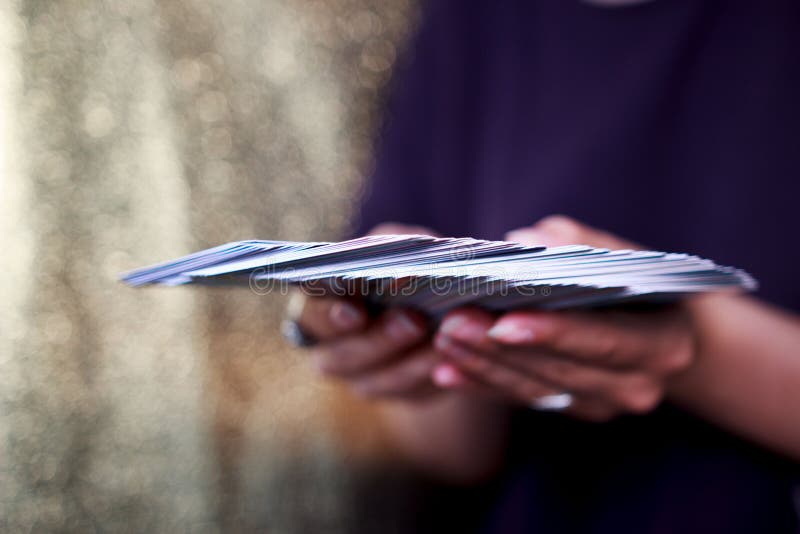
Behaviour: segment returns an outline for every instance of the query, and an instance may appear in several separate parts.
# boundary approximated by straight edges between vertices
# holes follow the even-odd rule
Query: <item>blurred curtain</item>
[[[371,145],[387,80],[415,14],[415,7],[403,0],[5,0],[0,3],[0,255],[4,269],[0,287],[0,531],[192,531],[348,532],[357,520],[348,501],[360,458],[371,458],[380,438],[368,410],[314,377],[301,355],[288,349],[276,336],[281,299],[242,291],[184,288],[130,290],[117,282],[118,272],[228,241],[249,238],[334,240],[344,234],[370,164]]]

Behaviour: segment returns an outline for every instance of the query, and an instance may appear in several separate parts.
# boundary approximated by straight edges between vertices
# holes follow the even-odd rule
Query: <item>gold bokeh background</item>
[[[316,377],[301,353],[290,349],[277,337],[282,298],[229,289],[179,288],[132,290],[117,282],[119,272],[232,240],[251,239],[332,240],[345,236],[371,164],[373,142],[392,69],[417,17],[417,5],[405,0],[5,0],[0,3],[0,248],[4,269],[0,289],[0,530],[9,532],[186,531],[350,532],[365,520],[356,505],[360,472],[379,463],[384,444],[368,408]]]

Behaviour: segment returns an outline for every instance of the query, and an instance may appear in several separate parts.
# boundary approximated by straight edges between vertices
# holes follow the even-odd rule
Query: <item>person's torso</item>
[[[791,0],[760,3],[746,1],[659,0],[617,9],[597,7],[581,1],[511,0],[505,2],[433,0],[407,69],[401,72],[393,112],[378,161],[376,189],[364,210],[369,223],[371,204],[399,204],[388,210],[407,222],[428,224],[444,234],[493,238],[552,213],[563,213],[656,249],[694,253],[746,269],[760,279],[764,298],[800,310],[800,291],[792,276],[799,257],[794,238],[800,166],[800,4]],[[404,208],[402,195],[381,199],[381,174],[406,183],[409,194]]]

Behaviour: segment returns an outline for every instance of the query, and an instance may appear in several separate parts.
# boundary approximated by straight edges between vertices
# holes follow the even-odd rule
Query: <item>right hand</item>
[[[362,302],[354,298],[326,297],[307,297],[298,322],[303,331],[320,342],[312,348],[312,356],[318,369],[325,375],[343,380],[358,394],[371,398],[389,398],[412,399],[423,397],[438,390],[431,381],[431,374],[442,358],[432,346],[427,321],[424,316],[411,310],[393,309],[385,311],[376,317],[370,318]],[[374,229],[370,234],[433,234],[428,229],[394,224],[382,224]]]

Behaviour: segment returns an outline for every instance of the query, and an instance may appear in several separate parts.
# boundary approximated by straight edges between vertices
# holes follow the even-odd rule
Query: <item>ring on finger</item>
[[[543,396],[534,398],[530,403],[530,408],[540,411],[562,411],[570,407],[574,403],[574,398],[571,393],[564,392],[561,393]]]

